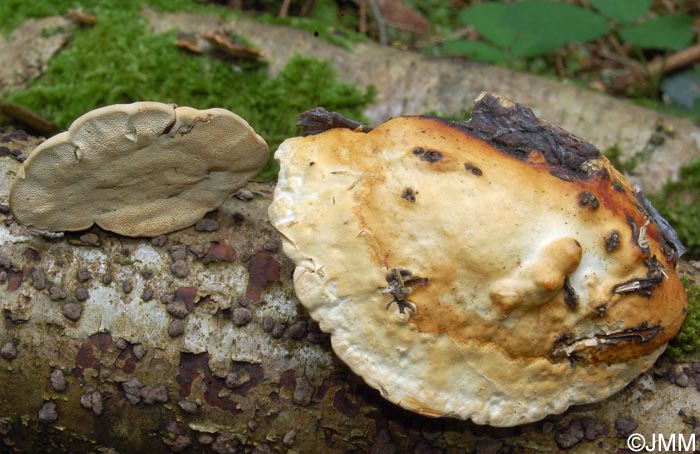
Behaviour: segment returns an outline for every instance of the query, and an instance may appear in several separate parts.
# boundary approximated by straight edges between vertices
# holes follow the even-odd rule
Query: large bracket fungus
[[[47,140],[35,149],[20,169],[10,193],[10,205],[14,216],[21,223],[40,230],[59,231],[83,230],[96,223],[102,228],[127,236],[156,236],[193,225],[207,212],[220,206],[222,202],[266,164],[269,154],[267,144],[243,119],[231,112],[218,108],[202,110],[154,102],[138,102],[132,104],[114,105],[96,109],[75,120],[68,130]]]
[[[287,139],[275,154],[282,167],[269,216],[282,235],[285,253],[295,262],[294,284],[297,297],[331,337],[336,354],[389,400],[423,415],[456,417],[496,426],[513,426],[565,411],[570,405],[594,402],[613,394],[653,364],[680,327],[686,310],[686,295],[675,270],[676,259],[683,251],[673,232],[641,194],[596,148],[561,129],[537,119],[530,109],[486,93],[477,100],[470,122],[454,123],[433,117],[413,116],[391,119],[372,130],[336,128],[315,135]],[[319,110],[311,120],[318,127]]]

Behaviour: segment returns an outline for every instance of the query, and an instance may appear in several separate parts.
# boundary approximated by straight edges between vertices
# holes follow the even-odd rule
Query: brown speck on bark
[[[262,251],[255,254],[251,257],[248,267],[249,279],[245,296],[250,300],[254,302],[259,302],[261,298],[263,290],[269,282],[275,282],[280,280],[280,263],[272,257],[270,253]]]

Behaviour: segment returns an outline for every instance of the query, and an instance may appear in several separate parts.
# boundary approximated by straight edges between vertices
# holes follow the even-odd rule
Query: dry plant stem
[[[379,8],[375,0],[366,0],[369,5],[375,20],[377,26],[379,37],[379,42],[383,45],[388,45],[388,38],[386,28],[386,24]]]
[[[315,0],[307,0],[302,6],[300,16],[305,17],[309,16],[315,4]]]
[[[278,16],[278,17],[283,18],[287,16],[289,9],[291,1],[292,0],[283,0]]]
[[[363,34],[367,34],[367,9],[366,0],[359,0],[358,3],[358,31]]]
[[[621,74],[612,81],[611,85],[612,91],[618,91],[623,88],[653,77],[682,69],[700,61],[700,45],[695,45],[664,58],[658,56],[645,67],[638,65],[632,66],[625,72]]]

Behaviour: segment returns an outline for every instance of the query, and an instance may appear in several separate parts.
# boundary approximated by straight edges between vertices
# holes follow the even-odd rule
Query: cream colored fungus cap
[[[283,237],[284,252],[295,262],[294,293],[324,331],[331,333],[332,346],[339,357],[390,401],[427,416],[451,416],[497,426],[514,426],[565,411],[570,405],[594,402],[613,394],[650,366],[682,325],[687,299],[674,267],[680,244],[638,191],[591,145],[536,118],[529,109],[487,93],[476,102],[470,123],[454,123],[431,117],[398,117],[366,133],[342,128],[284,141],[275,154],[282,168],[268,216]]]
[[[155,236],[190,226],[207,212],[218,207],[234,191],[242,186],[267,163],[269,155],[267,144],[242,118],[231,112],[220,108],[201,110],[153,102],[139,102],[131,104],[111,105],[94,110],[75,120],[68,130],[47,140],[35,149],[21,167],[10,193],[10,206],[17,221],[37,229],[53,231],[72,231],[86,229],[95,223],[104,229],[128,236]]]

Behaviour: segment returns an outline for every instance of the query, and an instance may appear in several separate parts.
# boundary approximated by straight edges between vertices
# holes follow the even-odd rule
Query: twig
[[[388,45],[388,39],[387,35],[386,24],[379,8],[375,0],[366,0],[369,5],[373,15],[378,28],[379,40],[382,45]]]
[[[279,18],[283,18],[287,17],[290,6],[291,0],[283,0],[278,16]]]
[[[358,31],[363,34],[367,34],[367,7],[366,0],[358,0],[358,16],[359,20],[358,27]]]

